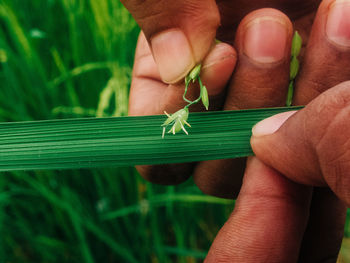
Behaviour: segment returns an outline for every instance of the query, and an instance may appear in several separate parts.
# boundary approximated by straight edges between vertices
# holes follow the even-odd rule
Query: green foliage
[[[0,262],[57,262],[62,263],[91,262],[200,262],[204,257],[212,239],[232,209],[234,202],[202,195],[192,181],[177,187],[165,187],[149,184],[139,177],[132,167],[110,169],[18,172],[0,173]],[[127,114],[128,96],[134,51],[139,30],[136,24],[118,0],[38,0],[34,1],[12,0],[0,0],[0,121],[41,120],[59,118],[122,116]]]

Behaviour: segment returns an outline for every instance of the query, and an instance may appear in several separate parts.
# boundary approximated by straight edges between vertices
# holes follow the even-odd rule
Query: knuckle
[[[308,102],[319,95],[324,91],[330,88],[326,85],[325,85],[324,81],[312,78],[302,78],[302,76],[301,75],[298,79],[301,81],[297,81],[297,87],[301,87],[300,89],[304,90],[302,91],[304,92],[299,92],[303,95],[302,99],[299,99],[298,103],[306,104]]]
[[[246,58],[242,58],[230,85],[226,102],[226,106],[229,108],[239,107],[237,108],[248,108],[271,107],[279,106],[285,104],[286,92],[286,86],[288,86],[288,77],[286,73],[284,64],[280,64],[271,68],[261,68],[260,66],[254,65]]]
[[[305,108],[306,116],[305,115],[304,125],[306,129],[306,136],[313,144],[316,149],[319,148],[326,152],[330,152],[331,147],[334,140],[340,141],[340,138],[344,144],[348,137],[347,135],[350,127],[350,123],[347,121],[350,113],[350,110],[348,106],[350,106],[350,81],[339,85],[321,94]],[[339,145],[336,147],[343,147],[343,145]]]
[[[137,22],[141,25],[147,36],[151,37],[159,32],[170,28],[182,26],[191,20],[191,27],[195,28],[199,25],[205,25],[206,28],[211,27],[216,30],[220,23],[220,16],[215,1],[207,0],[206,1],[200,0],[184,0],[180,1],[158,0],[135,0],[129,1],[123,0],[122,2],[133,15]]]
[[[215,28],[219,26],[220,22],[220,18],[217,7],[214,1],[205,1],[205,4],[203,4],[203,0],[186,0],[183,6],[185,7],[182,10],[183,14],[187,17],[193,18],[199,22],[201,23],[205,22],[208,26],[214,26]]]
[[[321,107],[328,109],[333,109],[331,108],[339,109],[343,108],[349,105],[350,103],[350,81],[346,81],[341,83],[325,92],[319,89],[319,93],[323,92],[318,98],[318,103],[321,110]]]
[[[318,141],[315,148],[322,174],[328,184],[337,195],[348,204],[350,203],[350,193],[349,189],[350,183],[350,137],[349,133],[350,125],[348,121],[350,114],[350,107],[343,107],[334,114],[331,118],[328,125],[324,130],[321,137]],[[345,102],[334,99],[331,101],[337,105],[344,103]]]

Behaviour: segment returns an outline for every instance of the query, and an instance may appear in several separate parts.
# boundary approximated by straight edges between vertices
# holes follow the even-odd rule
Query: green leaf
[[[0,123],[0,171],[44,169],[71,169],[113,166],[127,166],[145,164],[155,164],[176,163],[240,157],[252,155],[250,145],[251,129],[258,121],[278,113],[301,108],[289,107],[287,108],[259,109],[234,111],[195,113],[189,114],[189,120],[192,125],[188,137],[183,133],[161,139],[162,129],[159,124],[164,120],[164,115],[133,117],[101,118],[94,118],[5,123]]]
[[[291,55],[292,56],[297,57],[300,53],[302,45],[302,39],[298,32],[296,30],[295,32],[292,40]]]

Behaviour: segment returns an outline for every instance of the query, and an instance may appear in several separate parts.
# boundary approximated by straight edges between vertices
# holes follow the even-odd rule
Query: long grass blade
[[[162,129],[161,125],[166,117],[161,115],[153,116],[105,118],[93,118],[39,121],[3,123],[0,124],[0,171],[44,169],[73,169],[112,166],[125,166],[145,164],[157,164],[191,162],[206,160],[233,158],[252,155],[252,151],[250,146],[251,128],[260,120],[281,112],[300,109],[296,107],[286,107],[284,108],[258,109],[234,111],[195,113],[190,114],[189,121],[193,127],[189,129],[189,135],[179,133],[175,135],[167,135],[162,140]]]

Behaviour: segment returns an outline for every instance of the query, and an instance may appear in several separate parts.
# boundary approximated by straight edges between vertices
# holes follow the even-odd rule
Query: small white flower
[[[185,124],[190,127],[191,127],[189,123],[187,121],[189,113],[188,108],[184,107],[186,108],[181,109],[178,111],[171,115],[164,111],[164,112],[168,117],[166,121],[161,125],[163,128],[162,138],[164,138],[166,128],[168,125],[172,125],[171,129],[167,132],[169,133],[173,133],[174,134],[179,131],[182,130],[188,135],[188,133],[185,128],[184,125]]]

